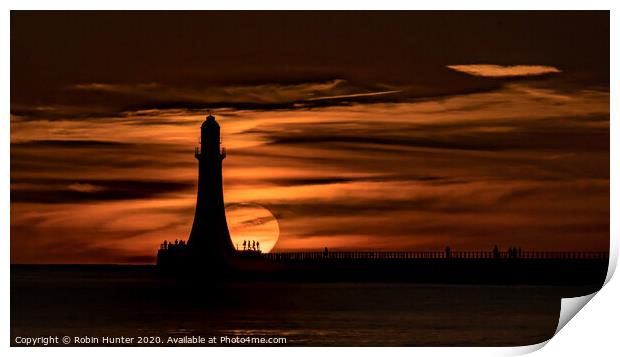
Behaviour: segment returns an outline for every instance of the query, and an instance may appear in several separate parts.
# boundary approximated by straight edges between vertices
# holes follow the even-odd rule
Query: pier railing
[[[327,260],[331,259],[346,260],[376,260],[381,259],[398,260],[421,259],[608,259],[610,253],[606,252],[585,252],[563,251],[525,251],[518,253],[509,254],[507,251],[503,251],[495,253],[491,251],[453,251],[448,254],[444,251],[335,251],[333,252],[294,252],[268,253],[262,254],[262,257],[269,260],[283,261],[298,260]]]

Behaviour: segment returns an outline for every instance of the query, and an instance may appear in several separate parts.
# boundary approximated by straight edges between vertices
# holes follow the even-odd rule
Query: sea
[[[546,341],[552,337],[558,324],[561,298],[585,295],[598,290],[597,286],[488,285],[331,282],[327,283],[251,282],[224,283],[209,275],[197,277],[160,277],[153,266],[86,265],[11,265],[11,302],[10,317],[11,346],[254,346],[522,346]]]

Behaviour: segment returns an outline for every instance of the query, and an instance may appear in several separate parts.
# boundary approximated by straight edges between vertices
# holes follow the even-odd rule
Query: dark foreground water
[[[387,283],[209,283],[211,277],[205,276],[203,281],[182,282],[157,278],[152,267],[110,266],[11,266],[11,345],[23,345],[25,337],[59,336],[58,342],[47,340],[53,345],[64,345],[62,337],[69,336],[74,346],[76,337],[97,337],[80,341],[94,345],[111,345],[103,337],[134,337],[133,344],[140,342],[137,336],[150,337],[141,341],[169,346],[184,346],[193,345],[167,338],[204,337],[207,346],[222,346],[221,337],[286,337],[286,345],[335,346],[507,346],[535,344],[551,338],[557,326],[561,297],[581,296],[595,291],[597,287],[438,285]],[[210,344],[209,337],[216,337],[217,344]]]

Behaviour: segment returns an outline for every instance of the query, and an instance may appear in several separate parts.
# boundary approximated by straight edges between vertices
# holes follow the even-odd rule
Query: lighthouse
[[[198,162],[198,189],[194,220],[188,242],[189,253],[195,263],[201,265],[218,265],[224,263],[233,256],[235,250],[231,241],[226,218],[223,194],[222,169],[222,162],[226,156],[226,149],[220,147],[220,127],[213,115],[209,114],[201,126],[200,146],[195,148],[195,156]]]

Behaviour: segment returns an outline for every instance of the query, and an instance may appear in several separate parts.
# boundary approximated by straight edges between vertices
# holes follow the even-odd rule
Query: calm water
[[[208,278],[188,284],[158,279],[149,267],[26,267],[12,266],[11,271],[11,333],[13,346],[17,336],[37,337],[47,335],[68,336],[158,336],[164,340],[169,337],[198,336],[241,336],[286,337],[288,345],[333,346],[434,346],[438,345],[479,346],[501,346],[534,344],[550,338],[557,327],[561,297],[578,296],[595,291],[593,287],[435,285],[363,283],[254,283],[210,284]]]

